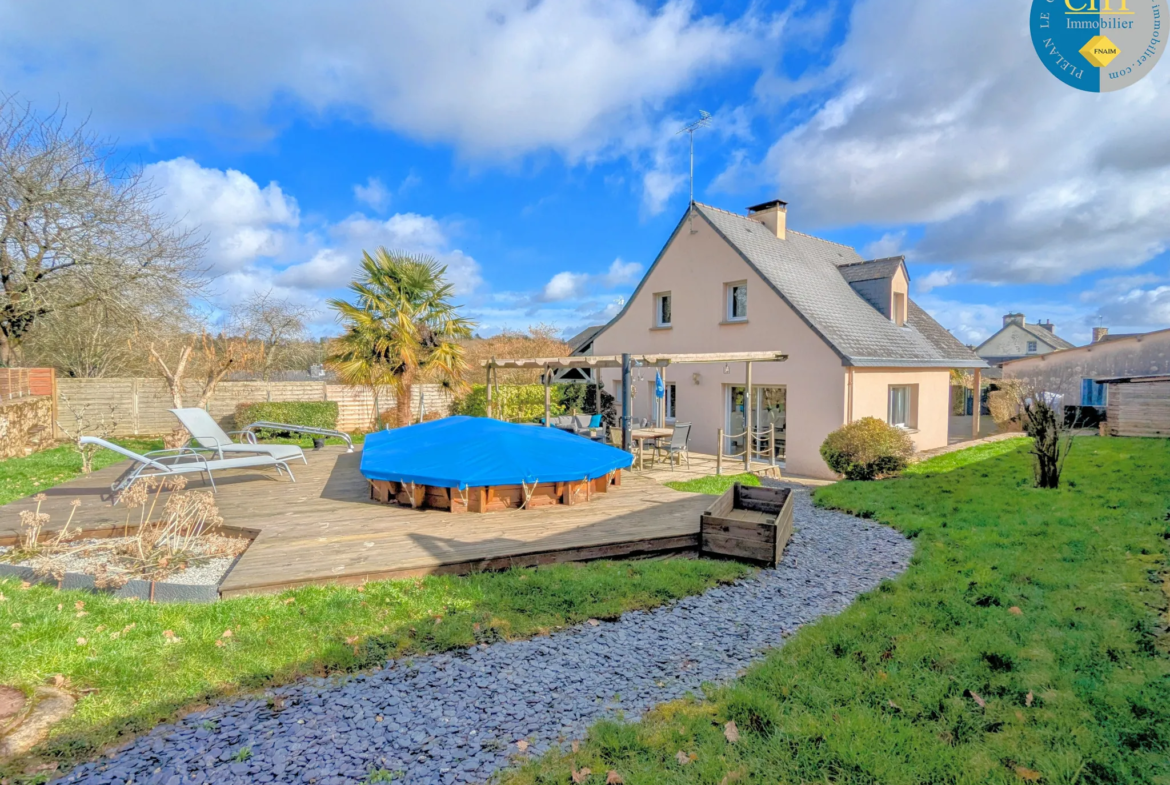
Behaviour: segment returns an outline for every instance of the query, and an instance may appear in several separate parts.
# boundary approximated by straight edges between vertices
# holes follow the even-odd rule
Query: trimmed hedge
[[[830,433],[821,446],[820,452],[829,468],[850,480],[871,480],[898,474],[904,469],[913,453],[913,442],[907,432],[873,417],[865,417]]]
[[[338,417],[338,404],[334,401],[313,401],[309,402],[270,402],[242,403],[237,406],[235,417],[236,428],[241,429],[254,422],[261,421],[279,422],[294,425],[327,429],[336,429]],[[283,437],[291,436],[291,432],[269,431],[260,431],[257,435],[264,438]]]

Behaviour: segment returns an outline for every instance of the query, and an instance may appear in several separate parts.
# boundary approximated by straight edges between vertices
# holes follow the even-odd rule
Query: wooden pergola
[[[513,359],[492,359],[480,362],[486,371],[487,416],[492,417],[492,392],[498,369],[541,369],[544,388],[545,426],[549,427],[551,416],[551,380],[553,370],[576,368],[583,369],[622,368],[622,448],[630,450],[631,415],[630,375],[632,367],[653,367],[661,370],[665,383],[666,368],[672,365],[710,363],[745,363],[745,424],[747,433],[751,433],[751,408],[752,364],[756,362],[784,362],[789,358],[786,353],[774,351],[761,352],[632,354]],[[597,410],[601,409],[601,384],[597,382]],[[747,442],[747,456],[751,454],[751,442]],[[659,405],[665,407],[664,399]]]

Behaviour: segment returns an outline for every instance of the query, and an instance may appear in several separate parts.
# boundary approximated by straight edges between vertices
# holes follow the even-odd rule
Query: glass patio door
[[[767,437],[774,424],[776,431],[776,444],[771,447],[777,459],[783,459],[785,452],[786,426],[786,386],[752,386],[752,429],[756,436],[756,449],[767,451]],[[730,453],[742,452],[745,427],[744,406],[744,387],[733,385],[728,387],[727,400],[727,412],[725,425],[728,445]]]

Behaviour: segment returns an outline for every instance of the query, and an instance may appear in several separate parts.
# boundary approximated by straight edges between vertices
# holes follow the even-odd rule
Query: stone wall
[[[53,400],[51,396],[33,396],[6,401],[0,404],[0,459],[23,456],[53,444]]]

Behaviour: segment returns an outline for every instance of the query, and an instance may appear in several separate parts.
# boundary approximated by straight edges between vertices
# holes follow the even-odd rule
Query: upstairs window
[[[672,316],[672,300],[670,292],[660,293],[655,295],[655,316],[654,327],[670,327]]]
[[[726,284],[726,302],[725,321],[745,321],[747,317],[747,285],[745,281]]]
[[[1038,345],[1037,341],[1027,341],[1027,354],[1033,354],[1037,353],[1038,349]]]

